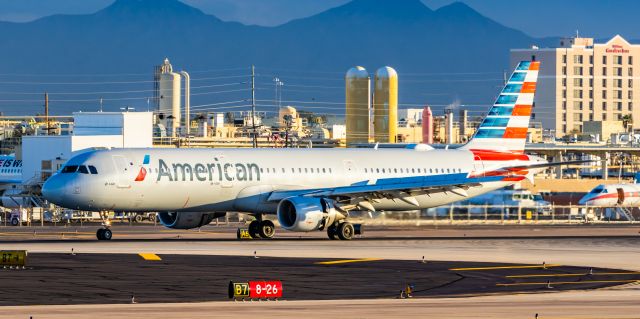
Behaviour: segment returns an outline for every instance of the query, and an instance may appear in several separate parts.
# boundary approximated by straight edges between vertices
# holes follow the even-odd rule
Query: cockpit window
[[[89,174],[89,172],[86,166],[84,165],[81,166],[80,165],[78,171],[83,174]]]
[[[595,188],[590,192],[595,194],[600,193],[602,193],[604,190],[606,194],[606,191],[603,186],[599,186]]]
[[[95,166],[89,165],[88,168],[91,174],[98,174],[97,170]]]
[[[61,173],[74,173],[78,170],[78,166],[76,165],[67,165],[69,166],[65,166],[62,170]]]

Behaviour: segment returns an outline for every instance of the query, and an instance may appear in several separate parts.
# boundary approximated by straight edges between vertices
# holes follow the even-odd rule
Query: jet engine
[[[282,228],[291,231],[301,231],[306,232],[324,229],[327,225],[331,225],[338,219],[344,218],[344,215],[336,210],[334,202],[329,199],[297,196],[284,199],[278,204],[277,213],[278,220]]]
[[[222,213],[194,212],[161,212],[157,214],[162,225],[168,228],[177,229],[188,229],[197,228],[206,225],[210,223],[217,218],[224,217],[226,213]]]

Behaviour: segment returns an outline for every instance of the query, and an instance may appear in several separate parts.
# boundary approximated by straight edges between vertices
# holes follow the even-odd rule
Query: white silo
[[[175,137],[181,122],[181,75],[172,71],[172,67],[168,59],[166,57],[161,68],[161,72],[159,80],[159,102],[158,117],[159,123],[165,126],[169,130],[172,137]]]

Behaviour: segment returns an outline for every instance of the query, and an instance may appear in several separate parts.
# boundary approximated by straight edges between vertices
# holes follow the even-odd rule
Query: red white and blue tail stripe
[[[475,153],[502,153],[523,154],[533,104],[540,61],[523,61],[519,63],[476,133],[470,141],[462,147]]]

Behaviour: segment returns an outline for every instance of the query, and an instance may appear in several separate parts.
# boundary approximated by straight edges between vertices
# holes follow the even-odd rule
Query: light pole
[[[281,108],[282,94],[282,86],[285,84],[277,76],[273,78],[273,79],[275,91],[275,101],[279,112],[280,106]]]

